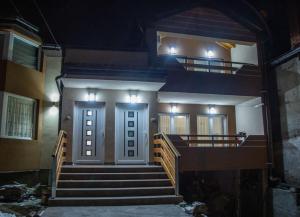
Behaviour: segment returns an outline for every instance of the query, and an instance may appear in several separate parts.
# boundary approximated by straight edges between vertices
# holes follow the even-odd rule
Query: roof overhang
[[[157,82],[135,81],[115,80],[93,79],[88,79],[68,78],[63,78],[61,79],[65,88],[93,88],[102,89],[123,90],[131,90],[150,91],[157,91],[166,83],[164,82]]]
[[[257,98],[257,96],[242,96],[232,95],[210,94],[193,93],[175,92],[158,92],[158,102],[163,103],[168,103],[189,104],[197,104],[218,105],[238,105],[247,101]]]

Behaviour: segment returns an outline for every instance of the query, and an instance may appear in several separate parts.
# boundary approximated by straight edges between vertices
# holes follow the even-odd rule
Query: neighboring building
[[[274,217],[293,217],[300,216],[299,188],[300,184],[300,168],[299,164],[300,146],[299,139],[300,131],[300,118],[299,113],[300,103],[299,105],[300,85],[299,77],[300,71],[300,27],[299,2],[291,0],[287,2],[289,13],[290,40],[291,50],[274,59],[271,64],[272,66],[272,75],[274,83],[275,95],[276,95],[272,108],[274,128],[273,133],[276,138],[273,143],[274,160],[277,163],[276,168],[276,174],[280,179],[281,183],[272,189],[273,201],[273,209]]]
[[[59,96],[55,82],[56,73],[60,74],[60,65],[54,69],[50,58],[45,52],[51,52],[43,48],[42,40],[38,35],[38,29],[26,21],[20,18],[2,18],[0,21],[0,75],[1,79],[0,86],[0,96],[1,125],[0,144],[1,148],[0,157],[0,171],[13,172],[38,171],[41,169],[49,169],[49,164],[50,160],[45,160],[51,158],[51,153],[57,136],[58,128],[58,113],[54,114],[55,107],[51,109],[53,100],[59,100]],[[54,96],[57,99],[49,99]],[[60,61],[53,64],[60,64]]]

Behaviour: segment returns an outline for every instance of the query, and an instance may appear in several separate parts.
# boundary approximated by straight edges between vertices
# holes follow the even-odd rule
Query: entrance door
[[[100,103],[76,103],[75,107],[74,118],[73,146],[73,163],[103,163],[104,157],[104,104]]]
[[[149,149],[148,142],[148,109],[147,105],[143,104],[118,104],[116,107],[115,127],[116,129],[115,133],[116,149],[116,164],[143,164],[147,163],[148,149]]]

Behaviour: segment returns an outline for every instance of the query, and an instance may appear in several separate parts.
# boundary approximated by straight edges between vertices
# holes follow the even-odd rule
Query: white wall
[[[43,129],[41,147],[41,152],[40,169],[49,169],[51,164],[51,154],[53,150],[58,134],[58,124],[59,114],[58,107],[59,93],[56,85],[55,78],[61,74],[62,56],[60,51],[52,50],[44,50],[45,56],[46,67],[45,74],[45,85],[43,109]],[[54,100],[56,104],[55,108],[52,108]]]
[[[242,45],[236,44],[236,47],[231,49],[231,60],[234,62],[240,62],[253,64],[258,65],[257,50],[256,44],[252,45]]]
[[[248,136],[249,135],[264,135],[263,117],[262,112],[262,106],[254,107],[256,105],[260,105],[261,103],[261,98],[259,97],[254,99],[253,99],[240,104],[235,106],[236,116],[236,132],[246,132]]]

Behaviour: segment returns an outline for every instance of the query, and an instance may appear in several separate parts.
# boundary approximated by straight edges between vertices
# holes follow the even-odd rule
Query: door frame
[[[73,120],[72,151],[72,163],[75,164],[104,164],[105,158],[105,125],[106,119],[105,121],[106,114],[105,103],[103,102],[92,102],[80,101],[76,101],[74,102],[73,111]],[[83,107],[81,106],[89,106],[94,107],[98,109],[100,109],[101,116],[101,120],[100,127],[102,130],[102,141],[100,145],[99,143],[100,153],[99,160],[79,160],[78,157],[78,146],[79,148],[78,141],[79,143],[78,138],[77,132],[79,131],[79,120],[78,113],[79,107]]]
[[[115,141],[115,161],[114,159],[115,164],[148,164],[149,162],[149,155],[150,151],[149,140],[149,113],[149,104],[145,103],[129,104],[131,103],[116,103],[115,108],[115,135],[114,133]],[[143,107],[144,107],[145,114],[144,115],[145,124],[146,138],[143,142],[144,142],[144,160],[119,160],[118,158],[119,154],[119,150],[118,146],[120,141],[120,139],[118,136],[119,132],[118,121],[117,119],[119,111],[122,107],[128,108],[129,107],[134,107],[132,106]]]

